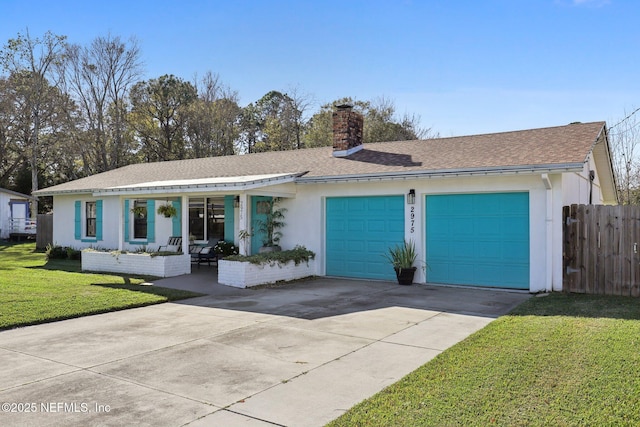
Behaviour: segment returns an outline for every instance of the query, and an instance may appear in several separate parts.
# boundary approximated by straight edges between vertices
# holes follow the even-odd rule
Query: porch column
[[[118,250],[121,251],[124,249],[124,217],[127,213],[124,212],[124,199],[121,195],[119,198],[119,206],[120,204],[118,219]]]
[[[239,232],[245,231],[250,232],[250,228],[248,224],[248,195],[242,192],[239,196],[239,215],[238,228]],[[250,251],[250,239],[245,239],[239,238],[239,255],[248,255]]]
[[[188,196],[182,194],[181,199],[181,227],[182,249],[182,254],[189,254],[189,240],[188,217]]]
[[[553,289],[553,251],[554,247],[553,242],[553,188],[550,177],[546,174],[542,174],[541,177],[545,188],[546,198],[545,206],[546,210],[545,220],[546,256],[545,262],[546,266],[545,275],[545,288],[546,292],[551,292]]]

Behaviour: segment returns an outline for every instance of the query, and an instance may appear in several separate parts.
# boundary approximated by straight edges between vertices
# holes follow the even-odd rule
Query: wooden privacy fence
[[[36,246],[39,249],[45,249],[47,245],[53,243],[53,215],[37,214],[37,223]]]
[[[640,296],[640,206],[571,205],[563,207],[563,291],[568,292],[629,296]]]

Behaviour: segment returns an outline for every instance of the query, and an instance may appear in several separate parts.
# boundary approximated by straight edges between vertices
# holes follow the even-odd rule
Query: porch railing
[[[37,221],[30,219],[19,218],[17,219],[9,219],[6,228],[9,233],[36,234],[37,230]]]

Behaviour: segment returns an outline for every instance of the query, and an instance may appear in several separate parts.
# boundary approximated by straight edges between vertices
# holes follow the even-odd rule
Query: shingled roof
[[[605,129],[605,122],[588,123],[500,133],[422,140],[386,142],[364,144],[364,149],[344,158],[333,157],[331,147],[324,147],[289,151],[271,152],[129,165],[121,168],[40,190],[36,195],[47,195],[78,192],[92,192],[153,182],[233,177],[266,176],[281,174],[296,175],[296,182],[349,179],[380,176],[441,174],[522,171],[580,171],[597,142],[602,140]]]

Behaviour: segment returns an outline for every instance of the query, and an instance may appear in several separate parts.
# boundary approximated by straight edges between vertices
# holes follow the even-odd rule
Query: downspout
[[[592,205],[593,187],[595,176],[595,172],[594,170],[590,170],[589,173],[589,205]]]
[[[546,192],[546,211],[545,220],[546,242],[546,258],[545,262],[546,266],[545,273],[545,288],[546,292],[552,292],[553,264],[553,194],[552,185],[548,174],[542,174],[541,176]]]

